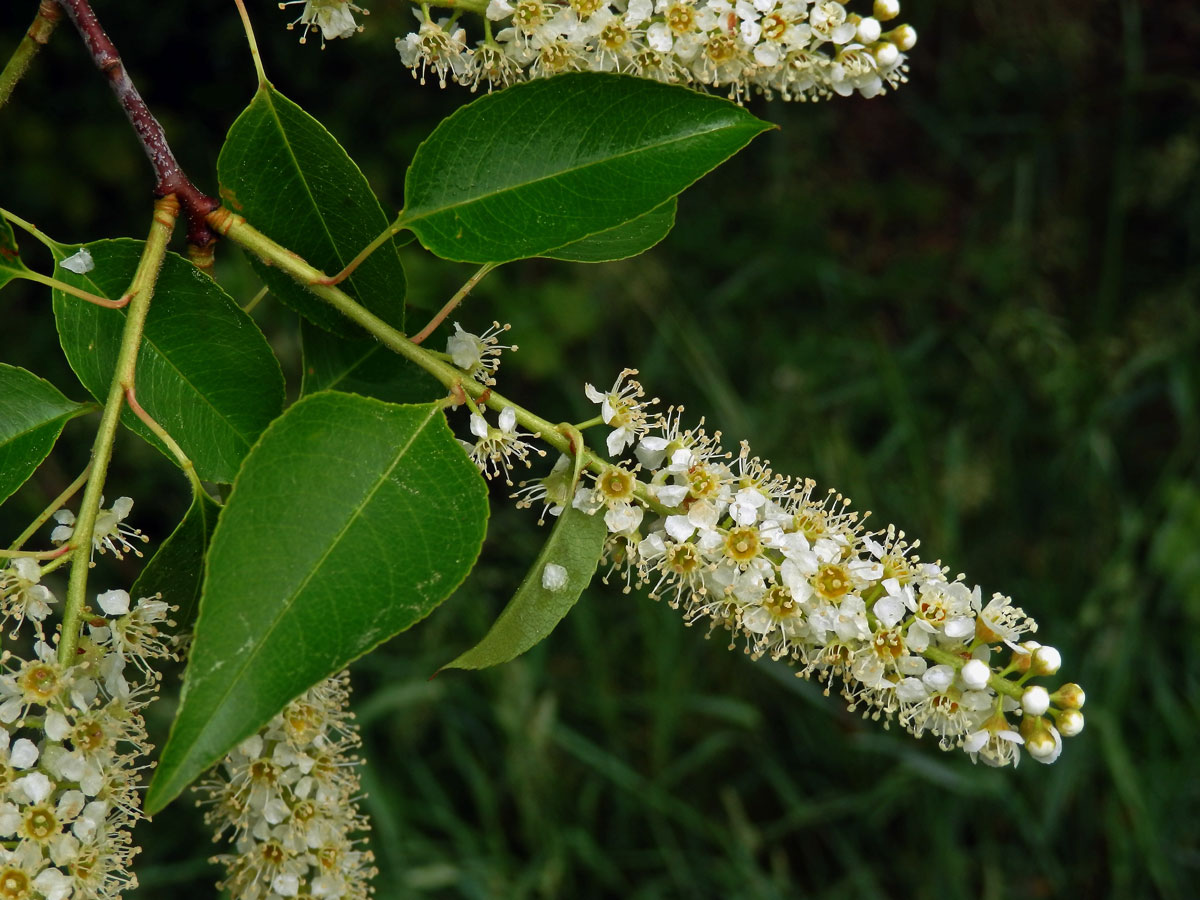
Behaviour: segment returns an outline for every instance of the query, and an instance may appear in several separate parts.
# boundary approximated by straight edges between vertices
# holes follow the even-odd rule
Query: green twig
[[[95,523],[127,386],[132,385],[146,317],[158,275],[180,207],[173,194],[156,201],[154,215],[148,238],[129,290],[133,298],[127,312],[115,370],[91,455],[92,471],[80,505],[73,536],[76,547],[67,590],[58,655],[60,664],[67,665],[73,662],[78,642],[82,615],[86,602],[87,582]]]
[[[19,551],[26,541],[30,539],[43,524],[86,484],[92,468],[90,461],[81,474],[49,504],[11,544],[9,549],[13,551]]]
[[[471,397],[479,403],[498,411],[511,407],[519,423],[546,443],[565,454],[582,457],[582,466],[598,474],[613,466],[583,446],[579,446],[555,424],[474,380],[464,378],[464,372],[437,358],[442,355],[425,350],[362,306],[331,283],[325,274],[249,225],[244,218],[223,207],[209,214],[208,223],[219,234],[238,244],[284,272],[375,337],[381,344],[427,371],[453,393]],[[663,513],[666,509],[652,497],[639,495],[656,512]]]
[[[48,41],[55,28],[62,17],[62,10],[55,0],[42,0],[32,23],[0,74],[0,108],[5,105],[15,87],[27,70],[33,58]]]

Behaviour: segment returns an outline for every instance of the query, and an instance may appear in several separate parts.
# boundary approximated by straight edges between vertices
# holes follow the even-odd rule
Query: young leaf
[[[202,599],[179,712],[145,802],[148,813],[156,812],[237,743],[258,729],[300,692],[427,615],[460,584],[477,557],[485,532],[488,509],[485,483],[449,429],[439,404],[399,406],[349,394],[326,392],[301,399],[269,427],[246,460],[212,537]]]
[[[301,389],[302,396],[324,390],[336,390],[356,393],[395,403],[426,402],[445,394],[445,388],[433,377],[372,339],[355,340],[340,338],[302,320],[301,331],[303,366]]]
[[[574,73],[524,83],[477,99],[444,120],[418,150],[406,175],[404,221],[428,250],[447,259],[485,264],[546,255],[552,250],[621,225],[657,208],[772,126],[727,100],[648,80],[600,73]]]
[[[7,220],[0,217],[0,287],[28,270],[19,257],[19,253],[14,231],[11,225]]]
[[[558,518],[545,545],[513,597],[482,640],[442,668],[480,669],[504,663],[525,652],[545,638],[574,605],[593,577],[607,536],[607,528],[602,515],[590,515],[567,506]],[[564,570],[547,572],[547,566],[556,566]]]
[[[281,370],[262,332],[220,287],[183,258],[168,252],[162,267],[146,322],[136,370],[136,392],[139,403],[173,437],[192,460],[201,479],[217,482],[232,482],[241,461],[263,429],[282,410],[283,382]],[[84,386],[100,401],[107,399],[127,310],[102,308],[55,290],[53,303],[60,340],[68,361]],[[83,276],[60,269],[57,275],[65,281],[106,298],[119,298],[128,287],[141,254],[142,244],[129,238],[87,244],[96,267]],[[165,446],[126,408],[121,421],[165,453]],[[58,258],[78,248],[58,247]]]
[[[674,226],[678,200],[673,197],[667,202],[638,218],[550,251],[544,255],[549,258],[585,263],[597,263],[625,259],[641,254],[663,240]]]
[[[201,490],[194,497],[192,505],[173,532],[162,544],[138,576],[130,592],[133,597],[138,598],[161,593],[165,601],[179,608],[172,616],[181,632],[189,630],[195,617],[201,593],[205,557],[220,509],[217,503]]]
[[[361,171],[333,136],[319,122],[269,85],[261,87],[251,102],[234,123],[221,150],[217,164],[221,195],[227,204],[253,226],[331,276],[337,273],[390,224]],[[390,241],[371,254],[340,287],[385,321],[402,331],[404,327],[405,276],[397,251]],[[306,318],[325,329],[345,337],[362,337],[362,331],[282,272],[251,257],[252,264],[275,296]]]
[[[0,503],[8,497],[27,480],[49,453],[66,423],[72,418],[88,411],[91,407],[70,401],[48,382],[21,368],[0,364]]]

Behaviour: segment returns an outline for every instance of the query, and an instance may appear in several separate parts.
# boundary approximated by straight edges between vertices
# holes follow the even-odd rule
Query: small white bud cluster
[[[605,555],[628,586],[649,585],[651,595],[682,609],[688,624],[706,620],[710,630],[725,629],[754,659],[766,655],[799,666],[798,675],[840,685],[852,709],[862,706],[870,717],[897,721],[915,735],[932,732],[945,750],[956,746],[992,765],[1017,764],[1021,747],[1038,762],[1053,762],[1061,752],[1062,738],[1082,730],[1083,691],[1071,683],[1051,692],[1029,679],[1056,674],[1062,662],[1057,649],[1021,639],[1037,624],[1000,593],[985,601],[981,589],[914,555],[917,544],[892,527],[870,532],[842,494],[816,495],[814,482],[778,476],[743,443],[736,457],[720,448],[720,434],[680,425],[680,408],[652,415],[628,369],[607,394],[587,385],[587,397],[602,406],[601,420],[611,428],[606,443],[613,456],[632,448],[637,462],[601,467],[570,500],[577,509],[603,516],[610,534]],[[539,499],[562,505],[562,460],[540,491],[522,488],[521,506]]]
[[[226,756],[218,770],[198,786],[210,808],[204,818],[214,829],[214,841],[231,829],[237,852],[214,857],[226,870],[225,881],[217,886],[240,900],[280,900],[299,897],[335,900],[364,900],[374,893],[369,881],[376,873],[371,852],[362,848],[369,824],[358,808],[360,791],[354,752],[362,743],[347,707],[349,696],[349,675],[344,672],[314,686]]]
[[[736,100],[752,92],[793,100],[820,100],[836,95],[874,97],[906,81],[906,52],[916,44],[916,31],[909,26],[883,27],[899,15],[899,0],[877,0],[871,15],[856,14],[836,0],[490,0],[485,9],[486,38],[471,48],[458,16],[435,20],[427,12],[416,12],[420,28],[395,42],[403,62],[422,83],[431,71],[443,87],[449,79],[474,89],[485,83],[489,91],[515,82],[570,71],[593,71],[623,73],[668,82],[727,89]],[[493,37],[492,22],[505,25]]]

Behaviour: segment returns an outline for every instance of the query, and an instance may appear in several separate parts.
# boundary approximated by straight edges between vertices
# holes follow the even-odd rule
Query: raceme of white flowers
[[[801,677],[815,676],[829,687],[838,682],[850,706],[876,719],[895,720],[916,736],[931,732],[945,750],[956,746],[992,765],[1016,765],[1023,751],[1043,764],[1056,760],[1064,738],[1082,731],[1084,691],[1070,682],[1049,690],[1032,679],[1055,675],[1061,664],[1059,651],[1027,638],[1038,626],[1005,595],[983,593],[936,562],[922,562],[914,552],[919,544],[891,526],[872,532],[840,493],[817,493],[815,482],[777,475],[743,443],[735,456],[721,448],[721,435],[681,424],[682,407],[653,413],[633,370],[624,370],[608,392],[586,385],[587,398],[600,406],[610,457],[633,454],[634,459],[604,467],[571,493],[569,460],[561,457],[547,477],[524,483],[514,495],[521,507],[543,502],[544,514],[558,515],[567,504],[604,519],[609,532],[604,557],[627,587],[648,586],[650,595],[682,610],[686,623],[705,622],[711,632],[722,628],[755,659],[765,656],[797,666]],[[472,411],[473,458],[488,477],[507,474],[513,460],[529,463],[529,435],[515,431],[515,412],[507,407],[500,415],[500,428],[476,428],[483,415]],[[555,575],[543,572],[543,585]]]
[[[63,668],[42,627],[56,598],[41,582],[39,562],[21,556],[0,571],[0,610],[4,628],[12,620],[14,640],[27,622],[34,631],[33,653],[27,658],[5,650],[0,659],[0,897],[52,900],[114,900],[138,884],[129,864],[137,852],[130,831],[141,815],[138,782],[148,748],[141,710],[156,697],[159,678],[151,663],[173,655],[159,626],[170,625],[168,605],[156,596],[133,602],[125,590],[103,591],[85,614],[86,626],[75,665]]]
[[[351,838],[368,830],[367,818],[358,810],[359,785],[354,754],[361,741],[348,709],[349,679],[344,671],[313,687],[225,757],[218,770],[199,786],[209,807],[204,820],[215,828],[214,840],[231,830],[236,853],[222,854],[213,859],[225,867],[226,879],[219,887],[228,889],[237,900],[281,900],[294,897],[364,900],[374,893],[368,881],[376,874],[371,851],[363,849],[364,837]]]
[[[418,29],[395,41],[402,61],[422,83],[431,73],[443,87],[450,79],[474,90],[484,84],[488,90],[526,80],[575,70],[624,73],[666,82],[727,89],[737,99],[754,92],[790,100],[816,100],[856,93],[871,98],[906,81],[906,54],[917,42],[913,27],[894,23],[900,12],[899,0],[875,0],[870,16],[854,12],[836,0],[470,0],[447,3],[455,8],[451,16],[434,19],[427,4],[416,10]],[[320,27],[324,38],[346,37],[358,30],[351,13],[365,11],[344,0],[307,0],[296,23]],[[479,15],[483,37],[472,45],[462,21],[464,10]]]

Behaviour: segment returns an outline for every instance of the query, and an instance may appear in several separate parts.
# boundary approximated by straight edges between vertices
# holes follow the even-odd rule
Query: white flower
[[[349,37],[362,29],[353,16],[353,11],[366,15],[368,11],[347,0],[287,0],[279,4],[281,9],[302,3],[303,8],[299,17],[287,26],[290,31],[297,23],[304,26],[299,43],[306,43],[308,31],[315,26],[321,31],[323,48],[325,41]]]
[[[39,637],[42,637],[41,622],[50,614],[50,605],[55,602],[55,597],[49,589],[40,583],[41,569],[36,560],[26,557],[19,557],[11,561],[9,568],[0,571],[0,614],[4,622],[11,618],[15,619],[14,636],[25,619],[31,620]]]
[[[491,478],[503,474],[507,484],[513,485],[509,474],[513,459],[529,464],[530,452],[543,456],[545,452],[532,446],[525,440],[538,435],[517,431],[516,412],[510,407],[504,407],[498,417],[498,427],[491,427],[481,413],[473,412],[470,417],[470,428],[477,441],[469,450],[469,455],[486,477]]]
[[[519,347],[499,344],[499,336],[510,329],[510,325],[501,326],[499,322],[493,322],[492,326],[480,336],[466,331],[457,322],[453,324],[456,332],[448,338],[446,352],[456,366],[464,371],[472,378],[484,384],[491,385],[495,383],[493,376],[500,364],[499,358],[502,351],[508,350],[516,351]]]
[[[637,370],[625,369],[618,376],[612,388],[607,392],[600,392],[591,383],[585,384],[585,393],[589,400],[601,405],[601,420],[615,429],[607,436],[606,445],[610,456],[618,456],[646,433],[648,426],[646,411],[647,407],[657,402],[657,398],[647,401],[643,401],[644,391],[640,383],[629,376],[637,375]]]
[[[108,549],[118,559],[124,559],[124,552],[132,552],[140,558],[143,554],[130,541],[147,542],[148,538],[139,530],[123,523],[132,510],[133,502],[130,497],[119,497],[110,508],[103,508],[103,497],[94,523],[92,543],[95,550],[102,554]],[[54,520],[60,524],[52,531],[51,540],[57,543],[69,542],[74,535],[75,515],[69,510],[63,509],[54,513]]]

